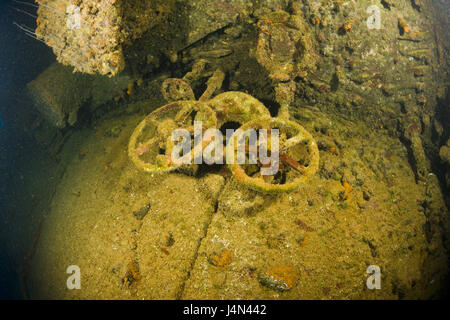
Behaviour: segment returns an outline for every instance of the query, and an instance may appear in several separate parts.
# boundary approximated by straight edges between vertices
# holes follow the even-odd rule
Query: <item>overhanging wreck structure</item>
[[[168,14],[175,2],[164,0],[151,0],[146,1],[138,0],[131,1],[111,0],[80,0],[76,1],[62,0],[39,0],[39,4],[36,35],[52,48],[57,57],[58,61],[64,64],[73,66],[76,71],[92,74],[96,73],[112,76],[117,74],[125,68],[123,48],[128,46],[145,32],[167,18]]]

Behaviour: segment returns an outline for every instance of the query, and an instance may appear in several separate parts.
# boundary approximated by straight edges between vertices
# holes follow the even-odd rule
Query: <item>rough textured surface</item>
[[[127,63],[132,73],[142,76],[142,83],[118,100],[105,103],[84,136],[71,136],[61,153],[76,152],[59,187],[43,225],[29,277],[30,296],[38,298],[153,298],[214,299],[387,299],[436,298],[445,290],[448,267],[449,234],[448,195],[445,182],[448,177],[449,100],[448,87],[448,6],[432,8],[429,1],[318,1],[295,1],[299,7],[294,10],[288,1],[254,1],[246,17],[230,15],[236,19],[217,31],[209,25],[201,26],[204,37],[188,46],[185,33],[177,34],[186,27],[174,16],[168,20],[169,29],[155,28],[127,48]],[[126,156],[126,145],[132,131],[145,115],[166,103],[160,95],[160,84],[167,78],[184,76],[199,59],[208,59],[207,68],[191,84],[197,97],[204,89],[204,80],[219,66],[227,74],[223,90],[247,91],[268,106],[273,116],[279,111],[277,94],[289,93],[289,115],[314,135],[320,150],[320,170],[308,183],[294,192],[277,196],[258,194],[237,184],[223,168],[202,167],[192,176],[176,173],[164,176],[144,175],[135,169]],[[307,74],[298,74],[293,80],[296,90],[281,79],[287,90],[277,92],[267,67],[257,60],[258,40],[262,32],[257,23],[279,10],[301,16],[311,42],[315,65]],[[78,263],[82,268],[84,290],[68,291],[65,287],[65,266]],[[366,289],[367,266],[379,265],[382,273],[382,290]],[[301,61],[290,46],[270,51],[275,61]],[[369,29],[367,8],[374,4],[380,8],[381,29]],[[272,26],[263,40],[283,46],[283,32]],[[149,203],[152,208],[139,220],[133,215]],[[289,286],[280,287],[275,277]]]
[[[30,295],[35,298],[96,299],[112,298],[133,299],[313,299],[430,298],[439,293],[447,268],[442,225],[448,225],[448,218],[437,180],[430,177],[425,184],[416,184],[414,173],[407,160],[407,149],[398,139],[390,137],[382,130],[368,130],[366,124],[329,116],[312,110],[310,119],[301,123],[309,130],[316,131],[315,136],[321,146],[321,170],[309,183],[292,193],[273,196],[261,195],[213,172],[203,177],[175,173],[164,175],[144,175],[127,158],[126,145],[131,132],[144,114],[139,114],[106,119],[93,131],[71,137],[64,152],[70,152],[69,145],[79,144],[80,155],[72,158],[62,182],[59,186],[41,231],[29,279]],[[65,286],[65,266],[78,264],[82,271],[82,290],[67,290]],[[367,276],[366,269],[373,263],[382,268],[382,290],[371,291],[364,287]],[[133,214],[150,204],[150,209],[141,221]],[[108,133],[117,126],[123,128],[116,137]],[[330,122],[334,123],[333,132],[325,130]],[[349,192],[345,199],[340,195]]]
[[[146,36],[146,42],[159,39],[169,43],[163,44],[159,43],[149,44],[145,50],[149,61],[155,63],[158,58],[155,54],[161,47],[165,50],[165,54],[175,59],[177,52],[197,42],[210,34],[218,31],[234,23],[239,19],[248,18],[254,9],[261,15],[271,9],[280,9],[287,4],[286,0],[277,1],[213,0],[144,0],[125,1],[121,0],[104,0],[100,1],[84,0],[75,2],[78,11],[74,11],[72,2],[65,0],[39,0],[38,23],[36,35],[52,48],[60,63],[73,66],[77,71],[89,73],[99,73],[105,75],[115,75],[123,70],[126,64],[125,50],[150,29],[150,35]],[[147,50],[154,46],[154,50]]]

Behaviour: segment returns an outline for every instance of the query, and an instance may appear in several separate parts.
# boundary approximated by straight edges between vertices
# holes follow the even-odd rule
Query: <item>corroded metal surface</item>
[[[75,2],[64,0],[39,0],[39,5],[36,35],[52,48],[60,63],[73,66],[75,70],[87,73],[98,73],[106,75],[115,75],[124,69],[125,65],[123,50],[146,31],[166,19],[172,5],[173,1],[160,0],[138,1],[104,0],[100,1],[86,0]]]

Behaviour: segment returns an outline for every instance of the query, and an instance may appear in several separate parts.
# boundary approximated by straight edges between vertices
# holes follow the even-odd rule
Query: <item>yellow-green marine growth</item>
[[[136,127],[129,141],[128,152],[130,158],[138,168],[151,173],[169,172],[183,166],[183,161],[174,161],[172,153],[176,144],[172,138],[172,133],[177,129],[183,129],[188,131],[192,138],[195,130],[195,122],[201,122],[202,131],[212,128],[219,129],[230,122],[237,123],[241,126],[231,137],[229,142],[223,142],[224,154],[227,159],[236,159],[237,144],[229,145],[235,139],[238,132],[244,132],[251,129],[255,130],[266,129],[269,136],[274,129],[278,130],[278,146],[276,150],[269,143],[266,148],[268,152],[276,155],[278,171],[272,175],[261,175],[261,169],[265,166],[259,157],[255,164],[244,163],[238,164],[234,162],[227,164],[235,178],[249,187],[255,190],[266,193],[275,193],[291,191],[309,179],[318,170],[319,154],[317,145],[312,135],[296,122],[281,118],[273,118],[263,103],[248,94],[234,91],[222,93],[211,99],[215,91],[221,87],[224,77],[223,73],[219,68],[207,82],[207,89],[197,101],[187,80],[170,78],[163,83],[162,90],[163,94],[168,101],[179,100],[170,103],[152,112]],[[194,159],[196,152],[204,150],[211,141],[205,141],[195,146],[195,139],[190,140],[194,142],[189,153],[190,159]],[[247,148],[244,156],[248,161],[250,148]]]

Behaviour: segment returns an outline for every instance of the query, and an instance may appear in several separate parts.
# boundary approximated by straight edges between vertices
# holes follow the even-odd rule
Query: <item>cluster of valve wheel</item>
[[[157,109],[145,117],[135,129],[129,141],[128,152],[130,158],[137,168],[152,173],[170,172],[186,165],[172,160],[172,152],[175,145],[171,134],[177,129],[185,129],[194,137],[194,122],[201,123],[201,129],[205,131],[211,128],[221,129],[229,123],[239,124],[241,130],[236,130],[231,139],[238,133],[251,129],[257,130],[266,128],[269,132],[274,129],[278,129],[278,171],[272,175],[262,175],[259,169],[264,166],[258,159],[256,164],[234,162],[226,164],[236,179],[254,190],[266,193],[275,193],[291,191],[307,181],[317,171],[319,162],[319,153],[317,145],[311,134],[296,122],[278,117],[271,117],[269,110],[260,101],[248,94],[242,92],[232,91],[222,93],[212,98],[213,93],[220,87],[223,80],[223,73],[218,69],[208,82],[208,87],[200,99],[196,100],[189,84],[182,79],[168,78],[163,84],[162,90],[168,100],[184,99],[169,103]],[[233,159],[237,151],[236,147],[227,148],[224,140],[224,155]],[[204,143],[199,146],[192,145],[191,152],[206,147]]]

